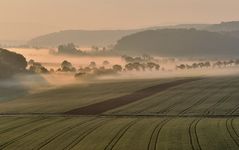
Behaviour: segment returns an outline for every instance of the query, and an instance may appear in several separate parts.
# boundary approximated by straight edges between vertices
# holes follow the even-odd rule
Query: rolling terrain
[[[28,41],[26,44],[30,46],[37,47],[57,47],[60,45],[68,43],[72,43],[72,42],[82,47],[90,47],[94,45],[102,47],[103,46],[111,45],[117,43],[117,41],[126,36],[136,33],[148,30],[167,29],[189,29],[193,28],[199,30],[209,31],[214,32],[225,32],[225,34],[233,35],[234,34],[239,31],[239,21],[233,21],[231,22],[223,22],[216,24],[182,24],[176,25],[162,26],[158,26],[138,29],[118,30],[65,30],[42,35],[41,36],[37,36]]]
[[[238,92],[239,82],[238,76],[226,76],[224,77],[182,78],[141,80],[127,80],[92,83],[84,85],[74,85],[30,95],[17,99],[0,103],[1,116],[0,117],[0,149],[44,149],[48,150],[53,149],[76,149],[93,150],[97,149],[102,150],[114,149],[149,150],[162,150],[166,149],[181,150],[223,150],[228,149],[235,150],[239,148],[239,104],[238,100],[239,96]],[[124,104],[92,114],[91,112],[82,114],[77,112],[65,113],[74,110],[87,107],[95,107],[96,104],[104,104],[113,99],[115,101],[122,101],[122,97],[129,95],[135,97],[139,90],[143,96]],[[146,96],[144,92],[150,89],[155,92]],[[170,87],[159,90],[157,88],[162,86],[166,88],[168,84]]]
[[[238,38],[235,36],[231,36],[230,34],[214,32],[192,29],[161,29],[159,30],[149,30],[140,32],[126,36],[119,40],[115,46],[114,50],[120,53],[130,55],[137,55],[146,53],[152,55],[160,56],[181,57],[219,57],[238,56],[238,47],[239,49]]]

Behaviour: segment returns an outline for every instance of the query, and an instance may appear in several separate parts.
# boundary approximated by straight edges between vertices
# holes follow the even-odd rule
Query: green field
[[[139,80],[130,80],[108,81],[101,81],[93,83],[86,83],[67,86],[42,92],[29,95],[14,99],[10,101],[0,101],[0,113],[56,113],[92,104],[98,102],[106,100],[110,98],[116,97],[128,94],[136,90],[166,82],[169,82],[176,79],[162,79],[158,80],[154,79],[143,80],[137,79]]]
[[[210,78],[202,80],[189,83],[179,86],[175,87],[163,92],[149,97],[137,102],[106,112],[106,114],[135,115],[188,115],[217,115],[238,114],[239,104],[238,98],[239,98],[239,77],[229,77],[227,78]]]
[[[97,150],[110,150],[114,149],[123,150],[207,150],[239,150],[239,76],[229,76],[227,77],[210,77],[176,86],[134,102],[119,107],[94,116],[70,115],[64,114],[64,112],[77,108],[83,107],[106,101],[109,99],[122,96],[153,86],[171,82],[175,80],[181,80],[178,78],[171,79],[151,80],[128,80],[92,83],[81,85],[74,85],[51,90],[29,95],[9,101],[2,101],[0,104],[0,111],[2,114],[0,117],[0,149],[8,149],[12,150],[19,149],[28,150],[32,149],[36,150],[43,149],[49,150],[56,149]]]
[[[0,149],[46,149],[50,150],[55,149],[82,149],[86,150],[105,149],[128,149],[132,150],[163,149],[189,150],[194,149],[211,149],[215,150],[238,149],[239,139],[239,119],[227,118],[190,118],[138,118],[129,117],[127,118],[112,118],[80,117],[0,117]]]

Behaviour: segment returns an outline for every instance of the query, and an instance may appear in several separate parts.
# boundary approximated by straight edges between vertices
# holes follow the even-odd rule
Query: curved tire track
[[[71,130],[72,130],[78,127],[94,120],[95,120],[95,118],[93,119],[85,120],[85,121],[78,123],[75,125],[67,127],[63,129],[54,135],[44,141],[35,148],[33,149],[39,150],[43,148],[56,139],[62,135],[70,131]]]
[[[0,145],[0,149],[3,149],[15,142],[21,140],[23,138],[33,134],[38,131],[40,131],[40,130],[53,125],[56,123],[66,120],[68,119],[66,118],[64,119],[58,120],[44,125],[33,129],[13,139],[8,141],[9,142],[4,143]]]
[[[212,114],[213,116],[213,110],[218,106],[219,106],[224,103],[232,97],[231,95],[227,95],[225,96],[217,102],[211,106],[206,110],[204,112],[205,115],[209,115]]]
[[[200,105],[206,101],[211,95],[215,94],[219,91],[223,89],[231,86],[231,83],[235,82],[233,81],[235,80],[231,81],[231,82],[226,85],[228,86],[223,86],[218,89],[209,95],[207,95],[200,99],[195,103],[193,104],[189,107],[180,112],[179,115],[183,115],[184,114],[188,111],[197,106]]]
[[[199,139],[197,133],[197,126],[201,119],[196,119],[194,120],[190,123],[188,133],[189,133],[191,148],[192,146],[192,150],[202,150],[201,145],[200,147]]]
[[[170,112],[168,111],[174,110],[172,109],[176,107],[176,106],[181,104],[185,102],[185,100],[195,98],[199,95],[196,95],[199,93],[197,92],[202,92],[206,90],[205,88],[203,89],[202,89],[193,93],[191,93],[191,94],[180,101],[176,102],[173,104],[162,110],[158,112],[157,113],[157,114],[164,113],[164,114]],[[209,86],[213,84],[208,84],[210,85],[206,85]]]
[[[15,129],[23,127],[29,125],[29,124],[44,120],[46,118],[39,118],[41,119],[37,119],[31,120],[28,122],[23,123],[19,125],[17,125],[13,127],[8,128],[2,131],[0,131],[0,134],[6,133]]]
[[[227,131],[229,134],[231,138],[237,146],[239,149],[239,136],[235,129],[233,125],[233,119],[228,119],[230,118],[226,119],[226,127]]]
[[[121,128],[119,132],[115,135],[105,148],[104,150],[112,150],[114,147],[123,136],[131,127],[137,123],[140,119],[135,119],[137,120],[134,120],[129,123],[125,126]]]
[[[68,150],[73,148],[85,138],[90,134],[96,130],[97,129],[104,125],[105,123],[111,121],[111,119],[107,120],[105,120],[97,122],[96,121],[96,125],[95,125],[92,127],[91,127],[84,132],[73,140],[72,142],[65,147],[64,146],[63,150]]]
[[[227,115],[232,115],[239,110],[239,104],[237,105],[230,111],[225,114]]]
[[[171,119],[166,119],[161,121],[160,121],[156,127],[154,129],[151,135],[147,148],[149,150],[156,150],[157,148],[157,144],[159,136],[160,133],[164,125],[168,123]]]

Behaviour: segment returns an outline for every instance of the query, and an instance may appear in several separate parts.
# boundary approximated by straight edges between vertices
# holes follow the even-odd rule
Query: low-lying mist
[[[52,68],[55,69],[59,68],[59,64],[65,60],[66,60],[72,63],[75,67],[84,66],[88,65],[92,60],[98,64],[103,64],[101,63],[105,60],[107,60],[113,64],[119,64],[123,63],[121,58],[119,57],[96,57],[92,57],[94,56],[89,57],[85,56],[83,57],[68,55],[54,55],[50,54],[50,50],[48,49],[33,49],[15,48],[11,48],[8,50],[16,52],[23,55],[27,60],[28,61],[31,59],[36,60],[34,61],[39,62],[48,68]]]
[[[50,89],[73,84],[86,84],[91,82],[100,81],[111,80],[134,79],[144,79],[163,78],[186,77],[203,77],[220,76],[235,75],[239,74],[239,66],[223,67],[211,67],[192,69],[176,69],[176,65],[177,66],[183,63],[190,64],[190,65],[196,62],[201,62],[197,60],[187,60],[183,60],[169,61],[159,61],[160,69],[156,70],[134,71],[136,70],[128,71],[122,71],[115,74],[108,74],[96,76],[93,78],[82,78],[75,79],[75,73],[69,72],[56,72],[45,74],[30,74],[24,75],[22,74],[14,76],[12,80],[4,80],[0,82],[0,87],[2,88],[6,87],[7,88],[11,87],[21,88],[21,87],[28,90],[28,92],[38,92],[44,90]],[[28,60],[33,59],[38,62],[42,64],[48,69],[52,68],[55,69],[59,68],[62,61],[66,60],[72,63],[75,68],[78,69],[83,66],[87,66],[90,62],[94,61],[98,67],[102,66],[102,63],[106,60],[111,63],[107,67],[112,67],[113,65],[118,64],[125,67],[126,62],[120,57],[79,57],[60,55],[62,56],[51,55],[47,49],[9,49],[21,54]]]

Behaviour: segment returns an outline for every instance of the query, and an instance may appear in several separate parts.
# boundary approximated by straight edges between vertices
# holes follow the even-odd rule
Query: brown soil
[[[98,115],[103,113],[109,110],[117,108],[131,103],[145,98],[155,94],[166,90],[172,87],[180,85],[186,83],[202,79],[203,78],[189,78],[191,79],[186,79],[178,80],[167,83],[163,83],[159,85],[154,86],[139,90],[127,95],[107,100],[87,106],[79,108],[74,109],[67,112],[65,112],[65,114],[72,115]]]

